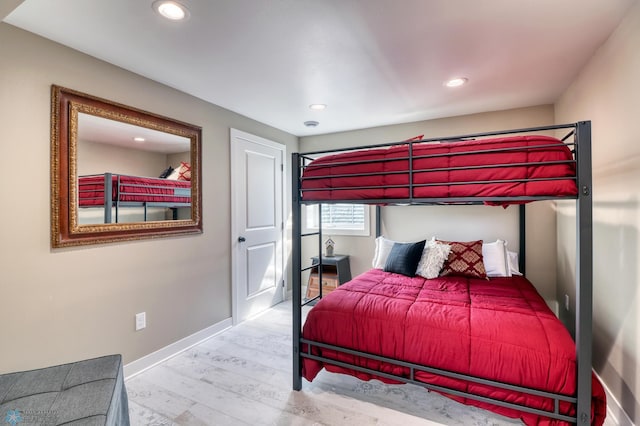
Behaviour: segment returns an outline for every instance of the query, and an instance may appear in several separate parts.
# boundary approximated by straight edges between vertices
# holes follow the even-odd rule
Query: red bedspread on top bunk
[[[571,152],[565,143],[553,137],[531,135],[456,142],[430,143],[417,143],[413,145],[413,198],[496,197],[543,196],[573,196],[577,193],[575,164]],[[305,168],[302,179],[302,199],[309,200],[405,199],[409,197],[408,144],[390,147],[349,152],[326,156],[316,159]],[[504,180],[526,180],[530,180],[526,182],[498,182]],[[540,162],[561,162],[556,164],[532,165]],[[476,168],[469,167],[486,165],[497,167]],[[376,175],[354,176],[350,175],[376,173]],[[568,178],[557,180],[539,180],[537,179]],[[453,170],[436,170],[443,168],[460,168]],[[393,161],[380,161],[394,158],[399,158]],[[434,156],[427,158],[418,158],[421,156]],[[512,165],[507,167],[498,167],[506,164]],[[493,152],[500,149],[508,151]]]
[[[450,276],[427,280],[418,276],[412,278],[375,269],[362,274],[324,297],[308,314],[303,331],[303,338],[405,361],[511,384],[572,396],[575,391],[576,376],[575,345],[570,335],[529,281],[522,277],[478,279]],[[448,387],[526,406],[553,411],[553,402],[548,399],[416,371],[416,380]],[[376,370],[409,377],[409,369],[334,351],[313,347],[313,353]],[[453,397],[465,403],[485,408],[510,417],[519,417],[528,425],[567,423],[463,398]],[[394,381],[308,359],[303,357],[303,376],[311,381],[323,367],[330,371],[350,374],[364,380],[375,378],[390,383]],[[601,425],[606,413],[605,395],[601,385],[594,377],[593,386],[592,424]],[[576,410],[572,405],[560,402],[560,413],[567,414]]]
[[[112,201],[149,203],[151,202],[172,204],[173,203],[191,203],[190,191],[191,187],[191,181],[184,181],[113,174],[112,179]],[[104,206],[105,175],[80,176],[78,185],[79,201],[79,207]],[[118,189],[118,176],[121,181]]]

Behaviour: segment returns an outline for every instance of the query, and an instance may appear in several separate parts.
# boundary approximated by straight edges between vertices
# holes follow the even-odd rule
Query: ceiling
[[[185,137],[137,125],[130,124],[85,113],[78,113],[78,140],[83,141],[113,145],[129,149],[134,148],[138,150],[168,154],[189,152],[191,140]]]
[[[189,8],[190,19],[178,23],[164,20],[152,8],[152,0],[24,0],[4,21],[297,136],[319,134],[458,115],[553,103],[563,92],[599,46],[606,40],[635,0],[482,0],[178,0]],[[468,84],[455,89],[444,87],[442,82],[457,75],[468,78]],[[324,111],[312,111],[308,105],[318,103],[329,105]],[[313,129],[303,125],[308,119],[321,123]]]

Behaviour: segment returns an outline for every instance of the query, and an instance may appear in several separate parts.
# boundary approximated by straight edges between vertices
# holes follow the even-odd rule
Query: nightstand
[[[350,280],[351,276],[349,256],[336,254],[330,257],[323,256],[322,275],[322,292],[323,296],[334,290],[340,285]],[[306,295],[306,299],[311,299],[319,295],[319,284],[320,280],[319,271],[319,261],[318,257],[311,257],[313,266],[310,272]]]

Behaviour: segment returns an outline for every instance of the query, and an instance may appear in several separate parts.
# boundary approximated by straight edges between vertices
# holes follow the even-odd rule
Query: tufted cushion
[[[483,261],[482,248],[483,240],[463,242],[438,241],[451,246],[451,250],[440,274],[441,276],[454,275],[466,276],[473,278],[486,278],[487,276]]]
[[[93,359],[41,369],[0,375],[0,413],[11,413],[15,419],[29,423],[58,425],[70,423],[83,426],[104,425],[129,425],[128,404],[123,378],[121,355],[111,355]]]

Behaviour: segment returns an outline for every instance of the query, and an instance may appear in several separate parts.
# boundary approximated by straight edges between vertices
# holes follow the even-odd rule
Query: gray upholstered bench
[[[120,355],[111,355],[93,359],[35,370],[0,375],[0,421],[11,426],[44,425],[78,425],[86,426],[103,425],[124,426],[129,425],[128,402],[123,378],[122,359]]]

